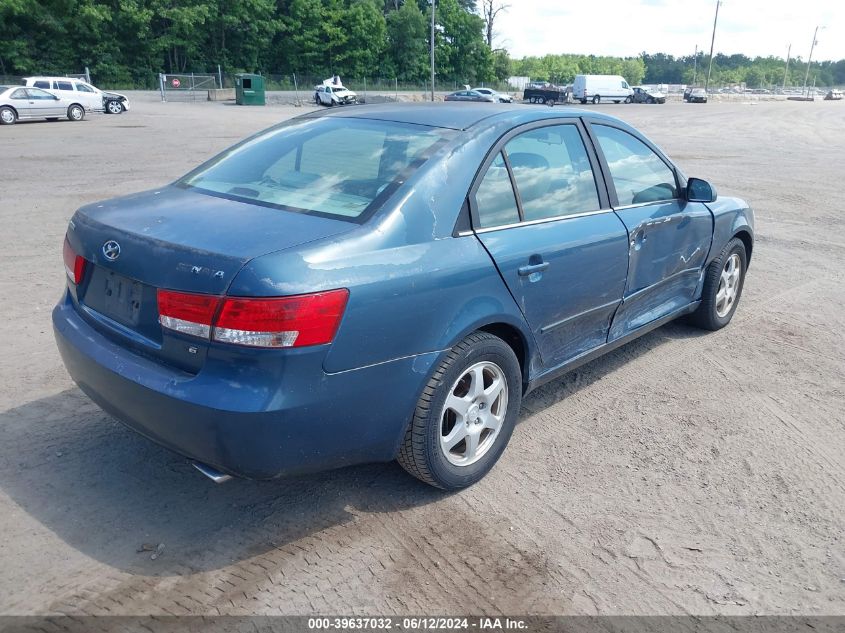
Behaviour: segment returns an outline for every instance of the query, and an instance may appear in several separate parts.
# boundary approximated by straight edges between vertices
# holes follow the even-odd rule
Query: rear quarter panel
[[[518,329],[530,356],[534,342],[518,308],[481,243],[473,234],[457,234],[455,225],[478,167],[495,141],[510,127],[493,125],[476,135],[466,135],[442,150],[401,187],[385,208],[364,224],[343,235],[260,257],[248,263],[235,279],[227,293],[240,296],[297,294],[344,287],[350,290],[350,299],[337,335],[323,365],[327,372],[338,372],[428,352],[446,350],[475,329],[493,323],[506,323]]]

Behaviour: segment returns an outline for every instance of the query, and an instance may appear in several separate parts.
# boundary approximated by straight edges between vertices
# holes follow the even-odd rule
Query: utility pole
[[[711,43],[710,56],[707,77],[705,87],[705,92],[708,92],[709,88],[709,83],[711,75],[714,48],[715,36],[716,29],[718,17],[719,8],[721,4],[721,0],[717,0],[716,7],[716,11],[714,21],[713,31],[711,39]]]
[[[435,4],[436,0],[430,0],[431,4],[431,23],[430,46],[431,83],[431,101],[435,102]]]
[[[785,68],[783,81],[782,90],[785,90],[788,74],[788,70],[790,58],[791,50],[791,44],[790,42],[788,49]]]
[[[814,34],[807,65],[805,76],[804,84],[802,90],[802,96],[807,89],[807,85],[811,62],[814,48],[817,43],[817,36],[819,29],[819,25],[815,29]]]
[[[697,74],[697,44],[695,45],[694,64],[694,74],[692,82],[693,87],[694,86],[696,82]]]

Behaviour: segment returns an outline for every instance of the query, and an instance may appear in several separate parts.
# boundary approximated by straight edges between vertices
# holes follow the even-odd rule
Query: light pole
[[[431,77],[431,101],[435,102],[435,88],[434,84],[435,80],[435,4],[436,0],[430,0],[431,4],[431,22],[430,45],[430,55]]]
[[[811,62],[814,48],[817,43],[817,35],[820,28],[823,29],[826,27],[821,27],[817,26],[815,29],[810,51],[806,70],[804,84],[802,90],[802,96],[807,89],[807,85]]]
[[[718,17],[719,8],[721,4],[721,0],[717,0],[716,7],[716,11],[714,21],[713,31],[711,39],[711,43],[710,56],[707,77],[705,87],[705,92],[708,92],[709,88],[709,84],[712,68],[713,55],[716,29]]]
[[[694,74],[692,84],[694,86],[696,82],[697,74],[697,44],[695,45],[694,62]]]
[[[785,86],[787,81],[789,64],[791,52],[791,42],[788,48],[788,50],[785,67],[783,83],[782,87],[782,91],[785,90]]]

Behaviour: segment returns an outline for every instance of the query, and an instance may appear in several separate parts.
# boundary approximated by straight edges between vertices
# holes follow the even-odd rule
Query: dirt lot
[[[163,184],[241,137],[302,111],[290,107],[242,108],[220,104],[163,104],[141,98],[131,113],[115,117],[93,115],[83,122],[31,123],[0,129],[4,183],[0,196],[1,260],[0,412],[0,614],[290,614],[521,613],[544,614],[845,614],[845,228],[842,189],[845,172],[845,103],[829,102],[598,107],[636,124],[666,149],[689,174],[711,179],[722,192],[745,196],[757,211],[758,241],[740,308],[730,328],[707,335],[680,324],[666,326],[527,397],[519,426],[503,459],[487,478],[471,489],[451,496],[426,488],[393,464],[365,466],[304,478],[266,483],[235,481],[216,487],[182,459],[126,430],[88,401],[67,378],[53,343],[49,315],[64,283],[60,248],[67,221],[78,205]],[[138,550],[145,543],[166,546],[157,560]]]

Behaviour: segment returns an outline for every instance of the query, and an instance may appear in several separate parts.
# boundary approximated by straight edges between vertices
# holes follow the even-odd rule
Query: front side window
[[[566,124],[535,129],[520,135],[509,141],[505,147],[521,202],[524,220],[528,221],[600,210],[600,205],[595,180],[586,150],[576,125]]]
[[[426,161],[438,144],[454,136],[455,131],[418,125],[350,118],[320,118],[283,124],[235,146],[178,181],[177,185],[226,198],[297,212],[349,219],[362,218],[379,206],[412,172]]]
[[[28,88],[27,90],[30,99],[37,100],[56,100],[56,97],[52,94],[40,89],[34,88]]]
[[[499,152],[487,171],[475,195],[475,199],[480,229],[516,223],[520,220],[519,214],[510,177],[501,152]]]
[[[76,83],[78,84],[75,84],[77,91],[82,92],[89,93],[93,93],[95,92],[92,87],[91,87],[86,84],[80,83]]]
[[[676,199],[678,195],[674,171],[647,145],[632,135],[624,131],[603,125],[592,124],[592,128],[597,138],[608,165],[618,200],[618,205],[622,206]]]

